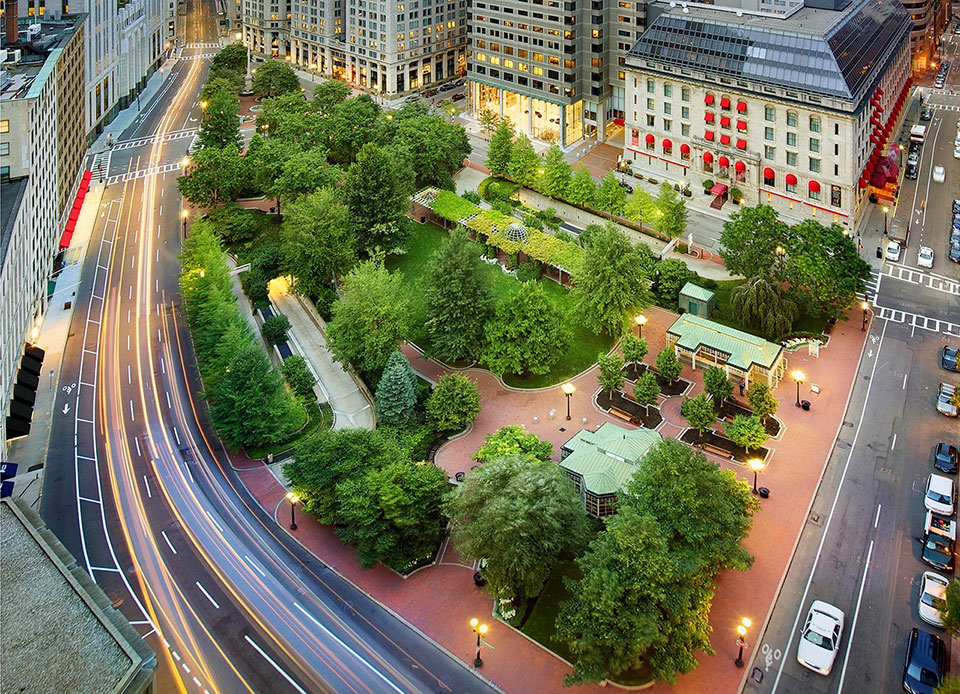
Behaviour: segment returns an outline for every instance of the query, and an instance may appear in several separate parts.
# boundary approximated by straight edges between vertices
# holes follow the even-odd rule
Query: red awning
[[[708,164],[713,162],[713,154],[710,152],[704,152],[703,157],[703,161]]]
[[[866,178],[864,177],[860,177],[858,184],[858,185],[861,190],[866,188],[868,186],[868,182]]]
[[[797,177],[793,173],[788,173],[785,177],[785,181],[787,185],[796,185],[798,181]]]
[[[689,145],[684,143],[680,145],[680,150],[682,154],[689,154],[690,152],[690,147]]]
[[[720,120],[720,125],[724,127],[729,127],[731,120],[729,116],[723,115]]]
[[[820,190],[820,185],[817,181],[811,180],[808,185],[809,190],[812,192],[819,192]]]
[[[726,193],[728,189],[727,185],[720,183],[715,183],[710,190],[710,194],[717,196],[722,195]]]
[[[884,94],[883,88],[877,87],[876,92],[877,94],[882,95]]]
[[[91,180],[92,176],[92,171],[86,170],[83,175],[81,180],[88,183]]]
[[[620,118],[615,118],[613,122],[614,122],[615,125],[622,126],[625,124],[624,119]]]
[[[654,135],[648,133],[645,137],[645,142],[648,144],[653,144],[655,143],[655,139]]]
[[[75,199],[72,209],[75,210],[79,210],[82,206],[83,202],[83,198],[78,194],[78,195]]]
[[[725,156],[721,155],[718,160],[718,165],[723,168],[725,168],[729,166],[729,159]]]
[[[770,167],[764,169],[763,173],[764,179],[768,179],[771,180],[775,178],[775,174],[772,168],[768,168]]]
[[[668,151],[672,150],[672,141],[669,139],[664,139],[662,142],[662,147],[664,151]]]
[[[78,218],[79,217],[80,209],[78,208],[73,208],[70,213],[69,218],[69,220],[71,220],[75,222]]]
[[[714,97],[712,94],[708,93],[705,96],[704,103],[708,105],[712,105],[714,102]]]
[[[706,130],[704,135],[705,139],[709,141],[713,141],[715,137],[715,135],[713,131],[710,130]]]
[[[737,161],[734,166],[735,170],[737,173],[741,173],[745,172],[746,168],[745,162],[741,161]]]
[[[747,148],[747,144],[745,140],[741,138],[742,139],[738,139],[736,143],[736,147],[741,150],[745,150]]]
[[[714,122],[715,114],[711,112],[706,112],[705,115],[705,121],[709,123],[713,123]]]
[[[724,109],[729,109],[731,104],[730,98],[726,97],[722,97],[720,103],[720,107]]]
[[[68,221],[62,234],[59,243],[59,248],[62,250],[68,248],[72,239],[72,235],[75,229],[76,223],[75,221]]]
[[[729,135],[725,134],[722,134],[720,138],[720,143],[723,145],[729,145],[731,139]]]
[[[740,101],[738,101],[736,106],[736,110],[739,112],[743,113],[747,111],[747,106],[746,102]]]
[[[736,124],[736,126],[737,130],[741,131],[745,131],[747,129],[747,125],[746,121],[742,120],[738,120]]]

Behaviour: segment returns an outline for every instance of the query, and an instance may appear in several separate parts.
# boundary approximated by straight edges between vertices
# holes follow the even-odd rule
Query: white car
[[[943,183],[945,180],[945,168],[941,165],[936,165],[933,169],[933,180],[938,183]]]
[[[926,508],[936,514],[948,517],[953,517],[955,510],[954,485],[952,479],[942,475],[930,474],[927,481],[924,502]]]
[[[955,142],[954,154],[954,158],[959,159],[960,159],[960,144],[956,143]]]
[[[919,267],[928,268],[932,269],[934,260],[934,250],[926,246],[920,246],[918,254],[918,259],[917,263]]]
[[[838,652],[844,623],[844,613],[838,608],[823,601],[816,600],[812,604],[805,621],[798,647],[797,658],[800,664],[822,675],[829,675]]]
[[[901,243],[892,239],[888,244],[885,256],[887,261],[896,262],[900,260],[902,249]]]
[[[948,579],[941,575],[931,571],[925,571],[922,575],[920,586],[920,592],[918,604],[918,610],[919,616],[923,621],[936,627],[943,628],[943,618],[946,607],[946,599],[945,594],[948,583]]]

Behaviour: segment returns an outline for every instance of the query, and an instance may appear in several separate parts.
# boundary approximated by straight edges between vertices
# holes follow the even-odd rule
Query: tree
[[[947,586],[945,594],[945,608],[943,611],[943,619],[944,627],[952,637],[960,636],[960,579],[952,579]]]
[[[630,332],[624,334],[621,340],[621,349],[625,360],[633,364],[635,371],[648,352],[647,341],[634,335]]]
[[[363,146],[369,143],[386,143],[387,138],[383,136],[383,122],[380,109],[368,95],[364,94],[346,100],[338,105],[322,118],[324,141],[330,152],[330,158],[333,163],[347,166],[354,162]]]
[[[766,422],[767,418],[776,412],[778,405],[778,401],[771,391],[767,384],[760,381],[755,381],[748,386],[746,394],[749,404],[755,415],[759,416],[762,422]]]
[[[720,239],[720,253],[728,270],[732,275],[742,275],[749,278],[774,274],[778,260],[777,248],[784,246],[789,234],[789,228],[784,222],[780,221],[775,210],[770,205],[758,205],[751,207],[743,207],[731,214],[729,220],[724,223]]]
[[[351,88],[346,84],[337,80],[327,80],[320,83],[315,86],[312,94],[312,104],[314,109],[320,114],[325,116],[331,114],[338,106],[346,101],[351,96]]]
[[[528,187],[534,187],[539,177],[540,161],[529,138],[522,133],[512,145],[509,168],[510,177]]]
[[[206,216],[214,225],[218,238],[226,244],[240,244],[252,240],[259,229],[258,219],[259,211],[247,210],[232,202],[228,202],[209,211]]]
[[[441,376],[425,404],[425,408],[428,420],[437,431],[444,431],[460,432],[470,425],[481,411],[481,395],[475,381],[459,373],[452,373]]]
[[[213,147],[205,147],[198,150],[189,165],[187,171],[176,180],[179,193],[192,204],[199,207],[209,208],[234,198],[241,188],[240,175],[241,159],[236,145],[229,145],[221,149]]]
[[[353,218],[359,246],[368,253],[378,248],[389,251],[403,244],[405,226],[403,216],[412,181],[399,178],[398,167],[385,150],[371,143],[363,146],[349,169],[344,183],[345,199]]]
[[[544,172],[540,182],[540,190],[549,197],[563,199],[565,195],[572,176],[571,166],[565,161],[562,150],[556,145],[552,145],[545,154],[542,167]]]
[[[668,379],[671,384],[679,377],[682,371],[682,367],[673,349],[667,347],[658,352],[655,363],[658,373],[664,378]]]
[[[583,207],[592,207],[596,204],[597,192],[597,187],[589,170],[584,164],[578,164],[572,168],[572,176],[566,190],[566,200],[571,204]]]
[[[500,123],[500,118],[496,113],[489,109],[482,109],[479,113],[478,121],[484,134],[490,139],[492,133]]]
[[[313,388],[316,382],[314,375],[309,369],[303,357],[299,355],[291,355],[284,360],[281,367],[281,372],[293,391],[299,396],[303,398],[312,398],[314,394]]]
[[[508,174],[513,145],[513,128],[508,120],[501,120],[494,131],[490,140],[486,164],[494,175],[504,176]]]
[[[508,425],[485,437],[484,442],[472,457],[480,463],[487,463],[493,460],[515,456],[521,456],[541,461],[548,461],[553,454],[553,446],[548,442],[542,441],[534,434],[527,432],[522,425]]]
[[[595,204],[599,209],[606,211],[613,215],[623,215],[626,204],[626,191],[620,184],[616,177],[615,173],[611,169],[601,181],[596,193]]]
[[[472,150],[465,130],[460,125],[446,122],[442,117],[411,109],[404,107],[393,121],[396,128],[391,147],[404,150],[415,174],[417,187],[432,186],[454,190],[453,174],[463,167],[463,162]]]
[[[649,406],[657,403],[660,390],[655,373],[651,371],[647,370],[637,379],[633,389],[633,397],[639,404],[645,406],[645,411],[649,412]]]
[[[681,235],[686,229],[687,213],[684,201],[673,187],[668,182],[662,182],[655,203],[658,212],[653,219],[655,231],[667,238],[672,239]]]
[[[683,261],[677,258],[667,258],[657,263],[655,274],[656,277],[653,290],[661,305],[673,308],[677,305],[680,291],[687,282],[691,282],[697,278],[696,273],[689,269]]]
[[[234,77],[216,76],[208,79],[201,90],[199,97],[200,101],[205,101],[209,104],[214,98],[222,92],[226,94],[234,100],[238,98],[239,92],[242,86],[242,78]]]
[[[300,91],[299,81],[293,69],[285,63],[278,60],[269,60],[258,65],[252,83],[253,92],[257,98],[268,97]]]
[[[378,423],[387,426],[404,426],[410,422],[417,402],[417,390],[416,377],[406,357],[399,351],[394,351],[389,356],[381,377],[375,391],[375,407]]]
[[[493,319],[488,322],[485,329],[486,346],[481,359],[495,374],[546,374],[558,360],[567,343],[567,336],[561,325],[561,318],[556,309],[548,300],[544,291],[537,281],[523,282],[517,291],[498,306]]]
[[[623,232],[611,223],[607,223],[603,228],[593,235],[583,254],[581,268],[575,274],[575,284],[572,293],[576,315],[584,326],[597,333],[605,332],[616,337],[623,333],[626,316],[633,316],[651,304],[651,294],[640,257]]]
[[[740,322],[750,329],[755,330],[767,337],[774,339],[789,332],[797,315],[797,305],[787,298],[778,281],[767,275],[753,278],[734,288],[731,294],[731,311]]]
[[[293,153],[284,163],[282,172],[276,182],[275,188],[280,196],[284,197],[288,203],[303,195],[309,194],[326,187],[337,187],[345,174],[339,167],[328,164],[326,150],[322,147],[315,147],[310,149]]]
[[[733,391],[733,385],[724,369],[717,366],[706,366],[703,372],[704,389],[718,405],[722,405],[723,401],[731,395]]]
[[[237,97],[243,89],[245,81],[245,76],[244,72],[237,72],[225,67],[211,65],[207,75],[207,82],[205,86],[215,82],[219,84],[210,87],[210,89],[203,98],[205,98],[210,95],[219,88],[225,88],[229,83],[229,91]],[[205,94],[202,90],[200,94]]]
[[[228,145],[237,145],[240,141],[239,127],[240,121],[238,114],[239,108],[237,96],[221,89],[214,93],[206,103],[206,107],[203,111],[198,134],[198,140],[201,147],[209,147],[222,148]]]
[[[638,186],[626,201],[624,209],[624,216],[630,220],[652,228],[656,221],[655,217],[658,210],[653,198],[650,194]]]
[[[603,390],[611,395],[623,387],[624,379],[622,372],[624,365],[624,359],[620,354],[616,353],[606,354],[600,353],[597,358],[597,362],[599,369],[598,380]]]
[[[290,327],[290,322],[288,317],[282,314],[277,314],[271,316],[265,320],[261,328],[264,337],[270,345],[276,345],[286,341],[286,332]]]
[[[748,453],[752,449],[759,448],[768,438],[765,428],[759,417],[755,416],[736,415],[731,422],[725,425],[726,436],[737,445],[743,447]]]
[[[450,499],[447,509],[451,518],[452,538],[457,551],[469,561],[487,559],[483,572],[489,589],[495,597],[521,601],[539,594],[560,555],[565,552],[577,552],[585,544],[588,532],[587,519],[582,502],[573,484],[555,463],[517,455],[495,459],[471,471],[466,477],[457,494]]]
[[[301,151],[299,144],[274,134],[265,138],[255,134],[243,158],[246,177],[250,184],[263,193],[274,198],[276,202],[277,213],[279,217],[282,195],[281,182],[288,161]]]
[[[333,305],[333,319],[328,325],[329,347],[334,359],[364,374],[376,374],[385,367],[390,354],[401,344],[409,322],[409,306],[402,289],[402,277],[371,261],[366,261],[355,268],[345,278],[342,289],[342,298]]]
[[[290,431],[295,406],[276,371],[271,368],[265,352],[261,347],[248,342],[240,348],[212,394],[210,411],[218,432],[229,446],[237,448],[257,446],[282,440]]]
[[[697,429],[701,438],[705,431],[711,428],[717,419],[717,414],[714,408],[713,403],[708,400],[705,394],[702,393],[694,398],[685,398],[681,406],[681,413],[690,427]]]
[[[294,277],[293,287],[296,292],[311,297],[317,297],[330,286],[336,274],[349,270],[355,263],[356,259],[350,212],[338,199],[333,189],[326,188],[297,199],[289,204],[280,234],[282,245],[285,271]]]
[[[483,344],[485,326],[493,313],[492,278],[480,259],[477,246],[471,242],[465,231],[459,228],[446,237],[429,263],[427,274],[426,302],[428,318],[425,326],[434,351],[445,360],[458,361],[476,358],[480,354]]]
[[[211,69],[224,68],[232,71],[237,74],[244,74],[246,70],[247,60],[247,49],[240,43],[233,43],[224,47],[214,55],[211,61]]]

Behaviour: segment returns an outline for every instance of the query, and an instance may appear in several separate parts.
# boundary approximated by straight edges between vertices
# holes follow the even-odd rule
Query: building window
[[[787,146],[793,147],[797,147],[797,134],[789,131],[786,135],[786,142]]]
[[[681,132],[682,136],[687,137],[691,136],[690,135],[690,125],[688,124],[681,124]]]
[[[0,133],[9,133],[9,119],[2,119],[0,122]]]
[[[819,186],[816,186],[816,188],[811,187],[809,190],[809,198],[818,202],[821,198]]]
[[[786,152],[786,162],[788,166],[797,166],[797,154],[792,152]]]
[[[668,132],[672,132],[672,120],[668,119],[664,119],[663,122],[663,129]]]
[[[646,106],[648,110],[655,110],[655,104],[654,99],[650,98],[649,97],[646,101]]]
[[[672,105],[669,103],[664,103],[663,105],[663,109],[664,113],[669,115],[672,114]]]
[[[10,166],[4,166],[0,168],[0,182],[8,182],[10,178]]]
[[[787,111],[787,127],[797,127],[798,121],[797,112]]]
[[[653,80],[648,79],[646,83],[647,92],[651,94],[655,92],[655,84]]]
[[[796,180],[794,179],[788,179],[785,186],[787,192],[792,193],[797,193],[797,186],[796,182],[790,184],[790,180]]]
[[[687,107],[683,106],[682,108],[681,106],[681,117],[684,119],[689,119],[690,117],[690,112],[689,107]]]
[[[681,100],[686,102],[690,102],[690,89],[686,87],[681,87]]]
[[[812,156],[809,160],[809,168],[811,172],[818,173],[821,171],[821,160],[817,158],[812,158]]]
[[[672,85],[668,84],[664,84],[663,87],[663,93],[665,97],[670,98],[672,97]]]
[[[811,152],[820,152],[820,140],[817,138],[810,138],[809,143],[809,148]]]
[[[821,130],[821,125],[820,118],[818,117],[811,116],[809,120],[809,128],[811,132],[819,133]]]
[[[774,128],[770,127],[765,127],[765,139],[769,141],[774,141],[775,137],[774,136]]]
[[[775,147],[768,145],[764,147],[764,155],[765,159],[770,160],[775,160],[775,154],[776,150]]]
[[[10,151],[10,147],[9,143],[0,143],[0,156],[8,156]]]
[[[646,123],[647,127],[652,128],[656,127],[655,126],[655,116],[650,114],[647,114],[646,119]]]
[[[775,108],[769,105],[765,107],[765,121],[775,122]]]

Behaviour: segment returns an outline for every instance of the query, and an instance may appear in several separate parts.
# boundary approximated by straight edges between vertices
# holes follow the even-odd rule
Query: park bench
[[[718,446],[708,443],[701,444],[701,450],[726,459],[732,459],[733,455],[728,451]]]
[[[611,407],[608,411],[609,415],[630,423],[634,423],[635,417],[629,413],[616,407]]]

